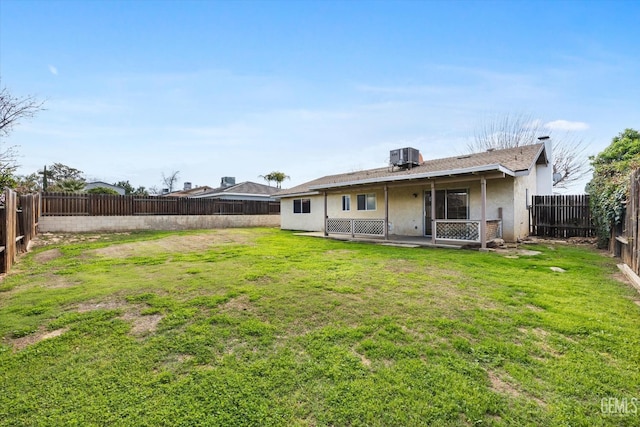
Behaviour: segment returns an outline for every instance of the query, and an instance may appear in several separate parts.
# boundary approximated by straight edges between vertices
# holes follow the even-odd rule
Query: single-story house
[[[195,197],[200,194],[213,190],[213,188],[209,186],[195,186],[194,188],[190,182],[185,182],[184,185],[183,190],[179,190],[171,192],[167,192],[162,195],[168,197]]]
[[[279,192],[275,195],[281,200],[281,229],[323,232],[325,236],[333,234],[345,234],[353,236],[375,236],[386,239],[397,236],[413,236],[429,238],[433,244],[457,243],[466,244],[473,242],[485,247],[487,242],[499,238],[512,242],[526,237],[529,232],[529,208],[532,195],[552,194],[553,174],[551,143],[548,138],[542,138],[540,143],[518,147],[423,161],[418,149],[406,148],[391,151],[389,167],[326,176]]]
[[[126,191],[123,187],[120,187],[115,185],[100,181],[94,181],[92,182],[87,182],[85,185],[85,191],[96,188],[105,188],[110,189],[115,191],[120,195],[125,195]]]
[[[275,187],[248,181],[236,184],[234,177],[223,177],[221,181],[221,186],[217,188],[206,191],[190,196],[196,198],[203,198],[223,200],[241,200],[270,201],[276,202],[279,200],[272,196],[281,189]]]

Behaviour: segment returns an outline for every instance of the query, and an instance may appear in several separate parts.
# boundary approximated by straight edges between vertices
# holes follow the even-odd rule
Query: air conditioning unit
[[[407,147],[408,148],[396,149],[390,151],[390,165],[404,168],[408,168],[420,165],[419,156],[420,158],[419,150],[413,148]]]

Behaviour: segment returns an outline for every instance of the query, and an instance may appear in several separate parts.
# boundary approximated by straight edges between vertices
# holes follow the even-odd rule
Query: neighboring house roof
[[[215,198],[224,197],[228,198],[235,197],[239,197],[239,198],[252,196],[254,197],[269,198],[280,190],[279,188],[273,187],[266,185],[248,181],[229,186],[225,186],[214,189],[193,196],[191,197],[204,198]]]
[[[165,194],[162,196],[177,197],[195,197],[200,194],[207,192],[214,188],[207,186],[200,186],[187,190],[180,190]]]
[[[387,167],[327,176],[276,193],[277,198],[303,194],[313,194],[319,190],[357,185],[402,181],[474,174],[493,172],[498,172],[512,176],[527,175],[537,163],[547,163],[548,161],[543,142],[514,148],[489,151],[452,157],[424,161],[420,164],[409,169],[402,169]]]
[[[85,183],[85,190],[89,190],[95,188],[106,188],[114,190],[118,192],[119,194],[124,195],[126,191],[123,187],[121,187],[101,181],[91,181],[93,182],[89,182]]]

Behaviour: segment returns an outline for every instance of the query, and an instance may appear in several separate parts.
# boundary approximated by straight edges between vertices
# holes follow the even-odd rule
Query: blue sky
[[[21,175],[33,172],[57,161],[84,171],[87,179],[111,182],[129,180],[134,186],[161,187],[161,176],[178,170],[181,183],[217,186],[222,176],[233,176],[238,181],[264,182],[258,176],[280,170],[292,177],[283,186],[291,186],[328,174],[385,166],[391,148],[417,147],[426,159],[462,154],[483,121],[495,115],[526,114],[547,124],[552,137],[568,130],[587,145],[585,155],[597,154],[624,128],[640,128],[640,2],[628,1],[226,1],[112,0],[108,1],[0,0],[0,78],[13,95],[31,94],[45,100],[47,109],[34,119],[20,124],[3,144],[19,145]],[[579,183],[571,192],[581,192],[585,183]]]

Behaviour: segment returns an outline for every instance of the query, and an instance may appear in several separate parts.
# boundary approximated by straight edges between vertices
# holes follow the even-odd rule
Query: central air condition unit
[[[419,150],[412,148],[406,147],[408,148],[396,149],[390,151],[390,164],[393,166],[397,166],[403,168],[408,168],[420,165],[419,156]]]

